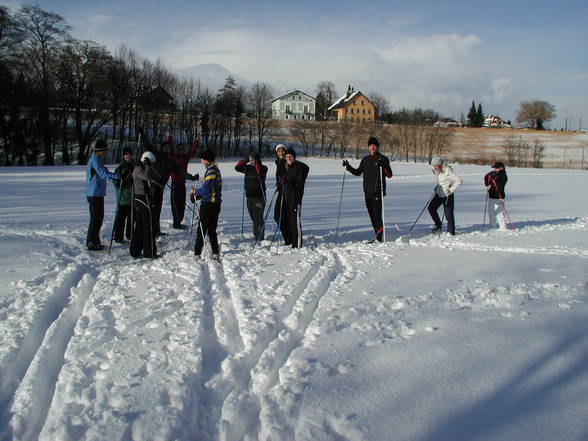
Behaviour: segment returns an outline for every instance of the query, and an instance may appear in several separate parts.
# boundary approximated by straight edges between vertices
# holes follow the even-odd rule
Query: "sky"
[[[209,2],[182,0],[134,1],[38,0],[40,8],[61,14],[72,25],[74,37],[94,40],[113,51],[123,43],[151,59],[159,58],[173,71],[204,64],[218,64],[250,82],[262,81],[272,85],[277,95],[296,88],[314,95],[318,81],[333,81],[341,95],[350,84],[364,93],[377,92],[387,97],[392,109],[426,107],[456,118],[467,113],[472,101],[481,102],[485,114],[495,114],[514,121],[520,100],[537,99],[549,101],[556,106],[557,118],[549,125],[554,128],[563,127],[565,117],[571,129],[588,128],[588,29],[585,22],[588,15],[588,1],[496,1],[491,2],[437,1],[342,1],[336,2],[300,1],[225,1]],[[0,1],[4,5],[17,9],[18,1]]]

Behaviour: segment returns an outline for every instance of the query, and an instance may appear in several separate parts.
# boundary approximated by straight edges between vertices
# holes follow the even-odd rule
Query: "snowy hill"
[[[235,172],[232,160],[219,163],[225,185],[220,229],[223,263],[194,261],[191,232],[170,230],[169,194],[164,195],[163,226],[171,233],[158,243],[163,258],[155,260],[131,260],[127,246],[116,245],[110,254],[85,252],[84,244],[88,219],[83,167],[0,168],[0,241],[0,336],[0,440],[311,440],[385,441],[512,440],[587,440],[588,387],[588,204],[585,194],[587,171],[508,169],[507,204],[515,228],[505,232],[482,230],[485,167],[455,165],[454,171],[465,181],[456,194],[456,237],[431,235],[427,212],[412,232],[408,231],[434,188],[430,168],[419,164],[391,163],[394,172],[385,201],[388,243],[375,245],[363,243],[372,237],[363,199],[361,178],[346,175],[339,235],[335,231],[343,173],[340,161],[299,158],[311,167],[302,208],[305,247],[296,251],[266,241],[254,250],[247,216],[245,237],[241,238],[242,177]],[[107,243],[114,214],[114,193],[109,183],[102,239]],[[202,172],[201,166],[191,162],[189,172]],[[276,226],[268,224],[269,240]]]
[[[202,86],[210,88],[214,95],[224,84],[226,78],[231,76],[236,80],[238,85],[246,86],[247,87],[251,85],[251,82],[237,75],[220,65],[213,63],[208,64],[201,64],[186,68],[177,69],[177,73],[182,76],[188,77],[192,77],[195,79],[200,79]]]

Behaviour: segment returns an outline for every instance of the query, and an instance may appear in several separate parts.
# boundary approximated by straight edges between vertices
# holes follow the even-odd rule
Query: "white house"
[[[315,120],[315,115],[316,99],[309,95],[298,90],[296,90],[276,98],[272,102],[272,110],[273,118],[281,120]]]

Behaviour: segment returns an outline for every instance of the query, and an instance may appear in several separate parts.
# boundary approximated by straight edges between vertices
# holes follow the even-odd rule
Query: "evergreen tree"
[[[483,127],[484,121],[485,119],[481,103],[479,103],[478,106],[476,114],[476,127]]]
[[[470,127],[476,127],[476,123],[477,121],[476,117],[477,115],[475,103],[473,100],[469,111],[467,115],[467,126]]]

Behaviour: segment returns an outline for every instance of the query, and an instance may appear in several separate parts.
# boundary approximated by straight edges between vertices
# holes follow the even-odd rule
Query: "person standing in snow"
[[[114,241],[118,243],[123,243],[126,229],[126,238],[130,240],[132,227],[131,222],[132,196],[133,176],[132,178],[133,168],[132,150],[126,147],[123,151],[123,159],[120,164],[114,171],[122,177],[120,183],[115,182],[115,187],[117,195],[117,202],[118,204],[116,216],[114,223]]]
[[[236,172],[245,173],[245,192],[247,201],[247,208],[253,224],[253,229],[255,241],[258,242],[264,239],[264,233],[263,216],[266,203],[266,186],[265,182],[268,168],[261,163],[260,155],[256,152],[252,152],[247,159],[240,160],[235,167]]]
[[[370,242],[378,241],[382,243],[383,237],[383,223],[382,212],[383,202],[381,198],[386,195],[386,181],[382,177],[391,178],[393,175],[388,158],[379,152],[379,143],[378,139],[374,137],[370,137],[368,141],[368,146],[369,154],[363,157],[357,169],[351,166],[347,160],[343,160],[343,167],[352,174],[356,176],[363,175],[363,187],[366,207],[375,233],[375,239]]]
[[[197,236],[195,244],[195,255],[199,260],[204,244],[204,236],[208,234],[212,250],[214,260],[220,261],[219,247],[216,229],[221,208],[222,177],[219,169],[215,161],[215,153],[208,149],[201,153],[200,158],[202,165],[206,167],[206,171],[203,180],[203,186],[196,191],[193,188],[190,195],[190,199],[194,204],[196,200],[201,200],[199,215],[199,221],[197,229]]]
[[[92,156],[91,156],[86,168],[86,195],[89,206],[90,218],[87,235],[86,244],[87,249],[91,251],[100,251],[106,247],[101,243],[99,236],[104,217],[104,198],[106,194],[106,180],[120,180],[120,174],[109,172],[107,168],[103,165],[103,161],[109,148],[104,140],[97,140],[94,147]]]
[[[454,204],[454,192],[458,189],[462,182],[461,178],[454,174],[453,170],[441,157],[433,157],[431,161],[432,170],[437,182],[434,195],[428,206],[429,213],[434,222],[435,226],[433,227],[432,232],[437,232],[442,228],[442,223],[437,212],[438,208],[443,204],[444,210],[444,214],[447,221],[447,231],[451,236],[455,235]]]
[[[302,247],[301,212],[301,206],[304,193],[305,182],[309,172],[309,167],[305,164],[296,160],[296,152],[291,148],[286,151],[285,160],[286,158],[286,170],[283,205],[283,209],[286,213],[284,221],[288,223],[292,249]]]
[[[184,217],[185,211],[186,193],[185,178],[172,171],[171,176],[172,182],[171,186],[170,199],[171,203],[174,229],[186,229],[185,225],[182,224]],[[183,145],[179,144],[172,150],[168,154],[171,160],[176,164],[177,168],[187,174],[187,167],[190,160],[195,154],[198,148],[199,140],[195,138],[190,148],[187,152],[183,152]]]
[[[503,200],[505,197],[505,186],[508,180],[508,179],[504,163],[500,162],[497,162],[491,166],[494,170],[488,173],[484,177],[484,183],[487,188],[488,194],[487,206],[490,225],[494,228],[498,227],[501,230],[507,230],[506,214]]]
[[[292,242],[289,225],[285,220],[286,212],[283,206],[285,182],[287,170],[286,167],[286,149],[284,144],[278,144],[275,149],[276,154],[276,158],[275,162],[276,166],[276,186],[277,190],[276,201],[274,207],[274,219],[277,225],[279,225],[280,229],[285,245],[291,245]]]
[[[144,152],[141,158],[141,161],[136,164],[133,170],[133,189],[134,193],[133,210],[134,221],[133,232],[130,247],[130,255],[136,258],[140,257],[153,258],[159,257],[157,251],[155,240],[156,236],[153,221],[152,211],[153,207],[150,195],[152,186],[154,182],[153,165],[157,160],[152,152]]]

